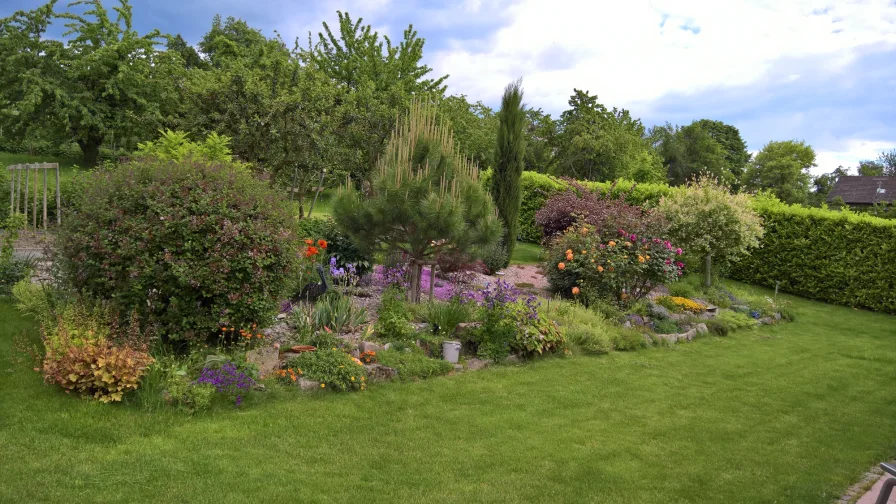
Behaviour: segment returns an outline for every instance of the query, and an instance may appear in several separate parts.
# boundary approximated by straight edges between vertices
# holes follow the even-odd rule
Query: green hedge
[[[896,313],[896,222],[863,215],[787,205],[779,202],[756,197],[753,204],[755,210],[764,218],[765,234],[758,249],[732,267],[728,276],[749,283],[773,287],[780,281],[780,290],[806,297],[832,303],[892,313]]]
[[[561,179],[536,172],[524,171],[521,178],[522,199],[519,217],[519,233],[523,241],[536,243],[540,241],[542,236],[541,230],[535,223],[535,215],[549,197],[556,192],[561,191],[566,185]],[[672,189],[664,184],[637,183],[620,179],[615,186],[610,182],[580,182],[587,187],[605,193],[609,192],[613,198],[627,193],[626,201],[631,204],[650,207],[655,206],[663,195],[668,194]],[[491,177],[491,170],[482,173],[483,182],[487,188]]]

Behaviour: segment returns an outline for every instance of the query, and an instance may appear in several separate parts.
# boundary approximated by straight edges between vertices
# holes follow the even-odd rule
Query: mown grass
[[[512,253],[510,264],[520,264],[525,265],[538,264],[541,260],[542,247],[537,244],[522,242],[517,242]]]
[[[43,385],[38,374],[9,362],[10,339],[23,330],[34,336],[34,324],[18,316],[7,301],[0,302],[0,475],[0,502],[404,502],[829,503],[873,464],[896,455],[896,406],[893,379],[896,374],[896,317],[795,299],[800,316],[797,322],[664,348],[592,357],[556,358],[413,383],[380,384],[361,394],[276,394],[245,409],[188,417],[166,411],[151,413],[126,405],[107,406],[76,399]]]
[[[0,166],[4,169],[10,165],[30,163],[59,163],[61,180],[66,180],[72,177],[79,169],[77,166],[80,161],[77,160],[47,156],[33,156],[25,154],[15,154],[4,152],[0,152]],[[50,180],[53,180],[52,175],[50,175]]]

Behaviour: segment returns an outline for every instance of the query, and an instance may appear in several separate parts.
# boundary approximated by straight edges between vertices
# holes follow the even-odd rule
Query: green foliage
[[[752,208],[749,196],[742,194],[730,194],[727,187],[708,177],[703,177],[685,187],[679,188],[671,192],[660,201],[659,210],[669,222],[668,233],[686,252],[692,264],[701,265],[705,256],[709,255],[714,263],[725,266],[742,257],[752,248],[756,247],[763,234],[762,220]]]
[[[733,178],[735,184],[740,180],[752,156],[747,149],[746,143],[741,136],[739,130],[735,127],[720,121],[707,119],[702,119],[695,122],[701,129],[709,134],[721,147],[727,164]]]
[[[79,144],[86,166],[96,165],[102,144],[110,140],[122,145],[157,129],[178,107],[178,94],[175,89],[183,72],[183,63],[177,53],[165,51],[158,47],[162,36],[158,29],[140,36],[133,28],[132,8],[127,0],[120,0],[113,18],[99,0],[89,0],[72,4],[87,6],[80,12],[54,12],[55,1],[28,12],[19,11],[0,24],[0,67],[5,69],[0,78],[0,103],[8,103],[0,114],[5,133],[21,138],[29,134],[38,125],[56,138],[72,139]],[[66,44],[57,38],[45,36],[51,23],[58,19],[66,19]]]
[[[646,182],[659,182],[665,180],[660,158],[653,153],[644,137],[645,130],[639,119],[633,119],[627,110],[614,108],[610,111],[596,100],[598,96],[576,89],[569,100],[570,109],[562,113],[555,143],[557,147],[552,169],[556,174],[588,180],[609,181],[623,178]]]
[[[698,293],[696,287],[692,283],[685,281],[678,282],[667,285],[669,296],[687,298],[691,298],[698,297]]]
[[[387,350],[379,352],[377,356],[380,364],[395,369],[400,380],[405,381],[424,379],[447,374],[454,370],[454,365],[445,360],[428,358],[420,349],[413,347],[406,350]]]
[[[364,250],[400,250],[411,258],[410,301],[419,302],[423,262],[434,260],[443,252],[475,253],[476,248],[494,243],[498,238],[500,227],[491,199],[478,181],[478,169],[454,149],[450,133],[437,124],[433,106],[417,99],[408,118],[399,122],[372,182],[371,194],[365,196],[354,189],[350,182],[340,189],[334,204],[334,216],[339,226]]]
[[[751,329],[757,326],[756,320],[745,314],[729,310],[721,310],[717,316],[706,321],[707,327],[713,334],[720,336],[725,336],[736,330],[745,329]]]
[[[770,191],[779,199],[787,203],[806,203],[808,197],[810,180],[809,169],[815,166],[816,155],[812,147],[803,141],[790,140],[786,141],[773,141],[766,144],[754,158],[744,176],[743,184],[746,189],[752,191],[766,190]]]
[[[560,300],[552,300],[543,304],[543,309],[546,317],[556,321],[569,347],[578,352],[600,354],[607,353],[613,350],[612,335],[620,329],[613,322],[600,312],[583,306],[579,304]]]
[[[517,240],[518,218],[521,200],[520,178],[523,170],[526,147],[526,139],[524,133],[527,119],[520,80],[506,86],[502,99],[501,109],[498,114],[498,125],[493,174],[491,181],[491,193],[499,216],[504,226],[504,232],[502,243],[505,253],[503,268],[507,266]]]
[[[13,286],[24,279],[29,278],[35,267],[35,260],[31,258],[18,258],[13,256],[15,242],[18,238],[20,230],[25,227],[25,214],[13,214],[6,217],[0,224],[0,261],[0,296],[11,295]]]
[[[731,277],[745,282],[772,287],[778,284],[782,291],[832,303],[896,313],[896,291],[892,288],[896,273],[896,250],[892,245],[896,240],[896,222],[864,215],[787,205],[767,198],[756,198],[752,205],[765,222],[766,233],[757,249],[730,269]]]
[[[682,332],[681,329],[676,322],[667,319],[665,320],[655,320],[654,322],[653,329],[656,333],[661,334],[676,334]]]
[[[667,169],[667,176],[670,184],[677,185],[684,184],[701,174],[708,173],[729,185],[738,182],[728,158],[732,156],[714,136],[715,126],[705,127],[709,125],[701,121],[696,121],[690,125],[681,127],[668,124],[652,128],[649,136],[658,153]],[[717,136],[721,131],[716,131]]]
[[[453,335],[457,326],[461,323],[470,321],[473,314],[469,305],[457,299],[453,299],[447,302],[439,302],[435,301],[427,303],[424,308],[423,315],[423,320],[428,323],[433,327],[433,332],[445,337],[449,337]]]
[[[198,158],[217,163],[231,162],[233,157],[229,146],[231,139],[225,136],[221,136],[214,132],[210,133],[202,143],[189,140],[187,133],[178,131],[160,130],[160,137],[155,141],[147,141],[138,144],[138,149],[134,154],[138,156],[148,156],[167,161],[182,162],[192,158]]]
[[[505,268],[509,261],[509,256],[503,242],[498,242],[488,246],[482,247],[479,254],[488,274],[493,275],[498,271]]]
[[[320,382],[331,390],[345,392],[365,389],[366,373],[364,367],[342,350],[334,348],[320,348],[312,352],[305,352],[296,357],[289,360],[287,366],[291,368],[301,370],[302,375],[310,379]]]
[[[620,328],[619,330],[613,333],[611,339],[614,350],[621,351],[632,351],[644,348],[647,344],[644,334],[634,329]]]
[[[556,323],[539,310],[537,298],[532,295],[523,295],[514,287],[503,281],[499,280],[485,288],[479,311],[480,326],[472,335],[478,354],[482,357],[500,361],[511,353],[515,353],[528,356],[560,351],[565,345],[565,340]]]
[[[336,333],[349,332],[367,322],[367,313],[365,308],[355,306],[350,297],[330,293],[317,300],[314,305],[312,314],[314,326],[319,330],[326,328]]]
[[[300,56],[307,66],[326,76],[330,87],[340,91],[339,101],[345,118],[345,127],[336,132],[352,154],[346,157],[350,172],[365,180],[374,172],[379,159],[384,155],[396,117],[405,112],[413,96],[426,95],[441,97],[444,93],[446,76],[430,79],[431,68],[421,63],[425,39],[419,37],[411,24],[405,29],[401,40],[395,46],[388,37],[382,37],[361,19],[353,20],[347,12],[338,11],[339,22],[338,30],[332,30],[326,22],[314,45],[302,50]]]
[[[377,319],[374,328],[378,338],[382,341],[390,342],[397,341],[407,341],[413,338],[413,329],[410,323],[412,317],[403,300],[404,296],[402,290],[396,287],[391,287],[386,289],[383,293]]]
[[[467,153],[478,166],[485,167],[490,166],[493,161],[495,145],[495,138],[498,127],[498,119],[494,111],[480,101],[469,103],[465,95],[447,96],[439,102],[438,109],[439,115],[450,124],[454,135],[455,142],[461,152]]]
[[[249,174],[229,166],[196,161],[178,164],[149,159],[93,173],[81,204],[74,210],[79,218],[64,220],[56,241],[61,268],[76,289],[113,301],[126,312],[136,308],[144,319],[156,323],[164,335],[172,339],[204,340],[222,326],[239,327],[267,324],[276,312],[297,255],[293,236],[287,226],[290,218],[279,195]]]

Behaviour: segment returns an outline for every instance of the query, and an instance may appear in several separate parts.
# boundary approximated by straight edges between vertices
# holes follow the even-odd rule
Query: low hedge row
[[[809,298],[842,305],[865,308],[896,314],[896,222],[864,215],[788,205],[757,197],[753,202],[754,209],[764,218],[765,234],[760,247],[732,267],[728,276],[749,283],[774,287],[778,281],[781,290]]]
[[[551,195],[564,189],[566,185],[564,181],[552,176],[530,171],[524,171],[521,178],[522,200],[519,218],[519,233],[522,241],[531,242],[540,242],[542,235],[541,230],[535,223],[535,214],[544,204]],[[626,202],[641,206],[651,207],[656,205],[662,196],[669,193],[672,189],[664,184],[635,183],[630,181],[620,180],[614,184],[610,182],[580,182],[585,186],[603,193],[608,193],[614,198],[626,193]],[[483,183],[488,186],[490,182],[491,174],[490,170],[482,174]]]

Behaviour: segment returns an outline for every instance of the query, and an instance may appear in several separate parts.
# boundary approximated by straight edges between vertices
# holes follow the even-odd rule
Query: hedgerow
[[[896,314],[896,222],[854,213],[787,205],[767,198],[755,197],[752,206],[764,220],[765,235],[757,249],[752,250],[751,254],[732,265],[728,276],[745,282],[773,287],[778,283],[781,290],[805,297],[848,306],[861,307]]]

